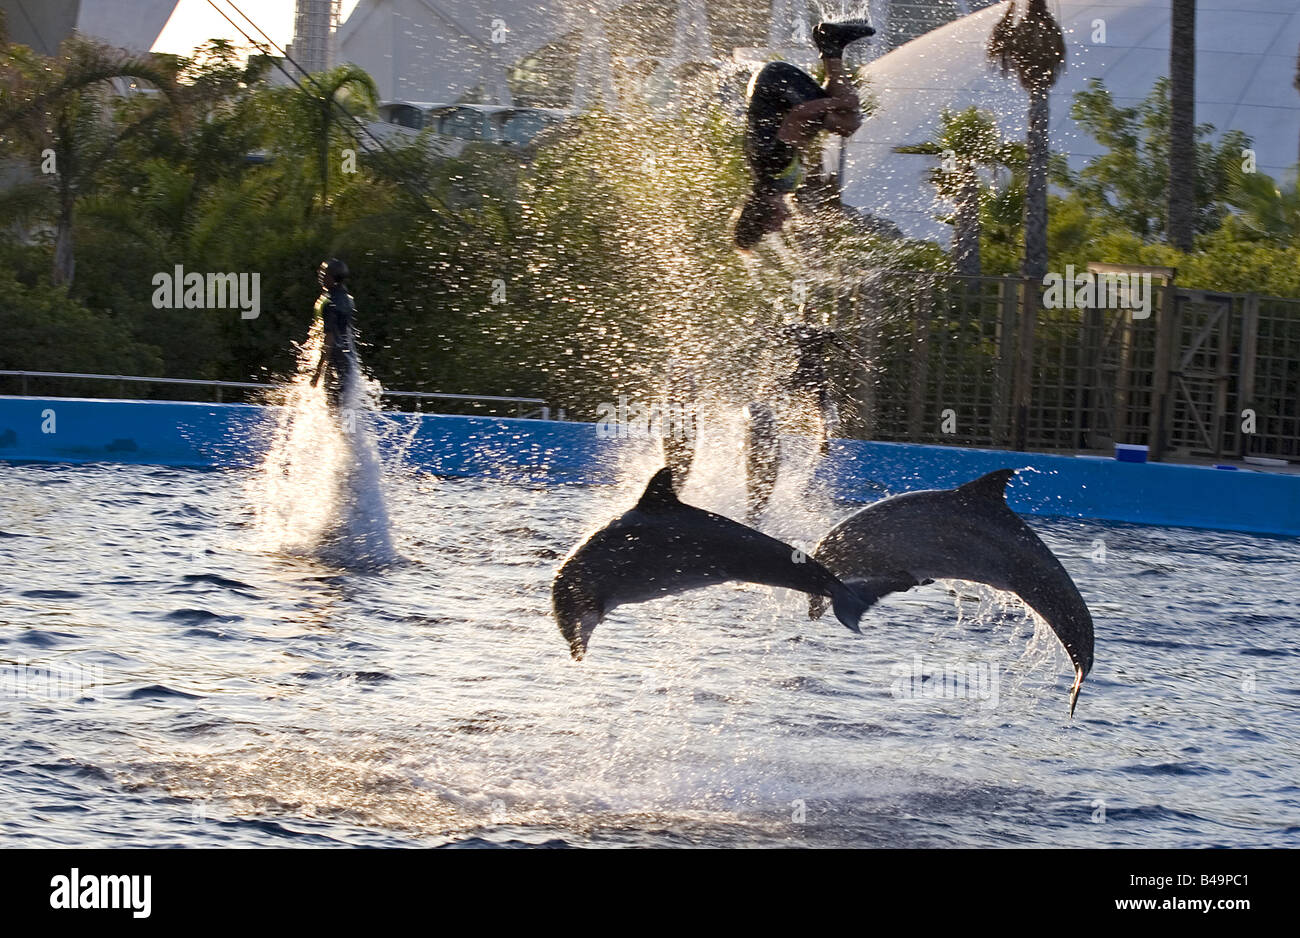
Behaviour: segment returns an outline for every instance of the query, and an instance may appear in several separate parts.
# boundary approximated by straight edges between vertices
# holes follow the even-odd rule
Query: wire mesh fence
[[[1017,277],[962,277],[910,272],[887,272],[840,295],[832,319],[861,355],[829,367],[847,433],[868,439],[973,446],[1109,452],[1115,443],[1148,445],[1156,457],[1300,456],[1300,301],[1247,294],[1222,294],[1152,283],[1145,310],[1046,302],[1044,285]]]

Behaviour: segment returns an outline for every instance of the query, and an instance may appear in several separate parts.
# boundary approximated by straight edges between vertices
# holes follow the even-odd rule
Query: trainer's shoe
[[[876,34],[874,28],[865,20],[852,20],[841,22],[821,22],[813,29],[813,40],[823,58],[842,58],[844,48],[852,43]]]

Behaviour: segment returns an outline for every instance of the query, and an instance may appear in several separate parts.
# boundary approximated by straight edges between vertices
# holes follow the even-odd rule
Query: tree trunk
[[[1195,102],[1195,0],[1171,0],[1170,83],[1170,125],[1167,239],[1171,246],[1183,251],[1192,251],[1194,244],[1196,201]]]
[[[60,183],[60,208],[56,228],[56,235],[52,281],[59,285],[71,285],[75,272],[75,260],[73,231],[74,209],[74,196],[69,185]]]
[[[981,273],[980,234],[980,189],[978,180],[973,170],[968,170],[958,193],[954,224],[954,233],[952,251],[955,272],[960,275],[977,276]]]
[[[1047,215],[1049,139],[1048,130],[1050,110],[1048,88],[1030,91],[1027,149],[1028,158],[1025,203],[1025,249],[1021,272],[1028,277],[1041,280],[1048,271]]]
[[[322,209],[326,208],[328,204],[329,160],[330,111],[331,103],[329,98],[323,98],[322,103],[322,122],[319,155],[321,182],[321,197]]]

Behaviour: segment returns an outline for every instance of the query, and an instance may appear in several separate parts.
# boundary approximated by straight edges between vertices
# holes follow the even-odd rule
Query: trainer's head
[[[752,194],[742,208],[737,218],[735,226],[735,245],[742,250],[750,250],[760,242],[764,235],[781,230],[790,213],[781,192]]]
[[[344,282],[348,276],[348,269],[345,263],[337,258],[329,258],[321,263],[318,268],[318,281],[322,288],[331,289],[335,284]]]

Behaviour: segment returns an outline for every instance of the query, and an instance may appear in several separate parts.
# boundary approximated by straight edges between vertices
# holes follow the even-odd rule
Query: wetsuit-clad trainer
[[[820,23],[812,33],[826,69],[827,83],[824,88],[810,75],[788,62],[770,62],[754,76],[749,87],[746,123],[745,154],[754,178],[754,187],[735,224],[735,245],[745,251],[757,245],[765,234],[779,231],[791,213],[784,199],[797,188],[803,175],[799,151],[823,130],[849,138],[862,124],[860,100],[843,67],[843,49],[849,44],[873,35],[875,30],[864,21]]]
[[[324,338],[320,360],[311,384],[318,385],[323,376],[331,405],[337,407],[341,400],[345,400],[356,370],[354,335],[355,308],[352,297],[345,288],[349,269],[339,258],[330,258],[319,266],[317,276],[322,291],[315,305],[315,314],[322,319]]]

